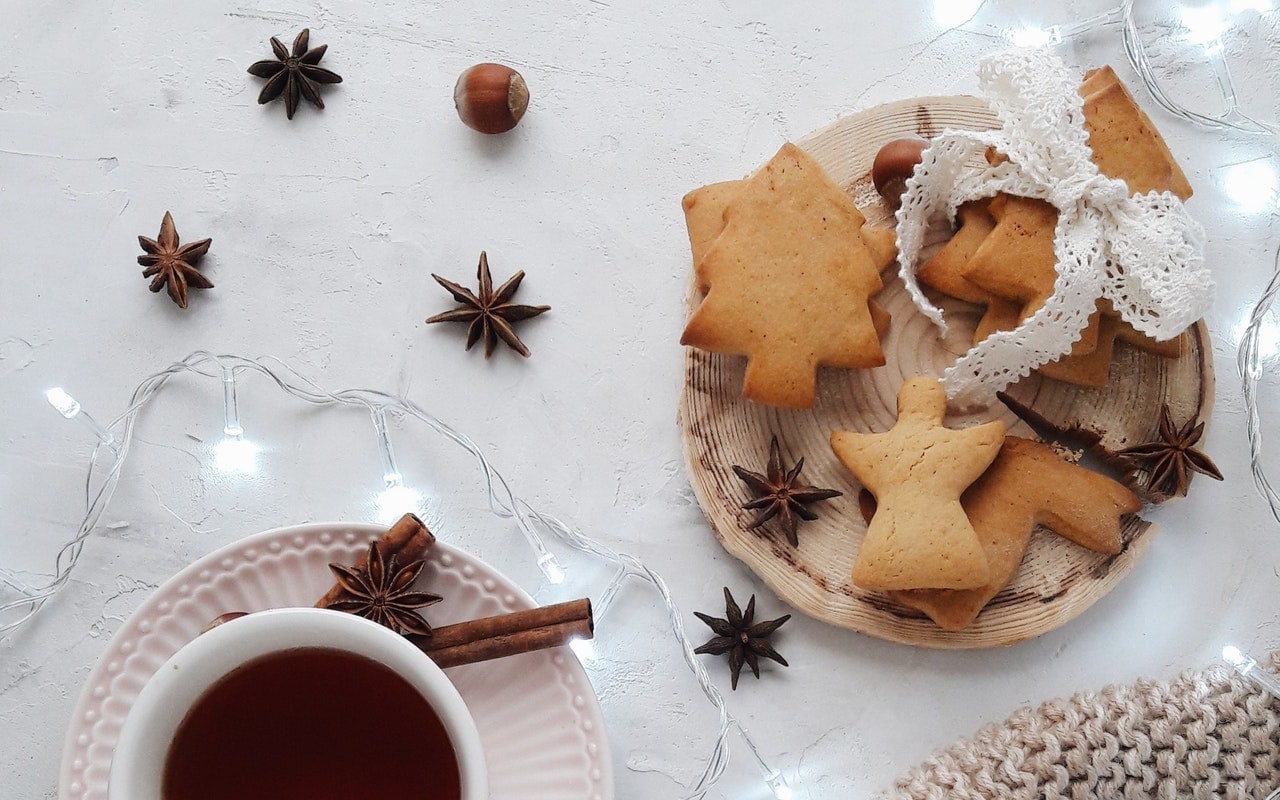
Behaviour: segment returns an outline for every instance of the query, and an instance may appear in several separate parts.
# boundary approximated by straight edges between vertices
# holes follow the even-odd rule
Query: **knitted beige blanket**
[[[1184,673],[1168,682],[1144,680],[1018,710],[1003,723],[985,726],[970,740],[961,740],[899,777],[893,789],[880,796],[889,800],[1005,800],[1037,800],[1053,798],[1146,800],[1267,798],[1280,784],[1280,703],[1223,665]],[[1280,650],[1262,664],[1272,672],[1280,672]]]

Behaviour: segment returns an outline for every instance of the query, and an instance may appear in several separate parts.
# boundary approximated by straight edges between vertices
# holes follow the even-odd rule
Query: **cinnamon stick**
[[[400,518],[390,529],[377,540],[377,547],[385,562],[389,561],[394,555],[400,565],[423,558],[427,550],[435,541],[435,537],[420,518],[410,512]],[[345,590],[336,582],[315,605],[319,608],[324,608],[346,596]],[[365,551],[353,566],[360,571],[367,567],[368,555]]]
[[[576,638],[593,638],[594,628],[590,599],[582,599],[464,622],[435,629],[431,637],[407,636],[442,668],[479,662],[562,645]]]
[[[575,638],[590,639],[593,635],[593,618],[589,598],[468,621],[435,629],[430,637],[410,635],[406,637],[412,641],[441,667],[458,666],[563,645]],[[406,514],[376,541],[378,551],[387,562],[393,555],[401,565],[422,558],[435,541],[435,537],[416,515]],[[335,584],[315,605],[323,609],[348,595],[340,584]],[[357,561],[353,568],[361,571],[367,567],[368,556],[366,552]]]

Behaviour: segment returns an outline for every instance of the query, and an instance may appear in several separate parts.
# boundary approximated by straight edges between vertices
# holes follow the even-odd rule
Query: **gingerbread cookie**
[[[875,228],[865,225],[861,229],[861,235],[872,255],[878,270],[882,270],[897,258],[896,231],[886,228]]]
[[[1098,388],[1107,385],[1120,319],[1096,310],[1085,333],[1092,333],[1095,340],[1087,350],[1079,349],[1084,339],[1078,340],[1071,352],[1037,368],[1040,374],[1053,379],[1080,386]]]
[[[853,571],[853,583],[868,590],[935,588],[972,589],[990,581],[987,557],[960,503],[960,495],[995,459],[1004,437],[1004,424],[998,421],[960,430],[943,427],[947,399],[941,384],[930,378],[914,378],[906,382],[898,393],[898,419],[892,430],[877,435],[838,431],[831,434],[831,445],[837,456],[876,498],[879,506],[867,529]]]
[[[747,181],[737,180],[705,185],[686,194],[682,202],[694,265],[695,291],[704,295],[709,289],[702,265],[702,258],[724,228],[724,211]],[[878,269],[882,269],[893,261],[897,254],[894,230],[874,229],[864,225],[861,230],[863,238],[875,259]],[[877,334],[882,337],[889,331],[890,314],[874,300],[870,300],[868,305]]]
[[[1125,181],[1133,193],[1169,191],[1184,201],[1191,197],[1193,189],[1165,142],[1151,121],[1110,67],[1105,66],[1087,72],[1079,91],[1084,101],[1083,109],[1089,145],[1093,151],[1093,160],[1102,174]]]
[[[993,331],[1011,329],[1032,313],[1051,295],[1056,275],[1053,241],[1057,220],[1057,210],[1041,200],[1000,196],[991,200],[992,229],[975,248],[976,227],[965,236],[965,228],[982,222],[973,211],[970,220],[963,219],[955,238],[938,254],[939,264],[926,263],[920,271],[920,281],[955,297],[988,306],[977,333],[979,340]],[[1088,72],[1079,89],[1093,160],[1102,174],[1125,181],[1133,192],[1168,191],[1185,200],[1192,194],[1190,185],[1159,133],[1109,66]],[[1038,369],[1043,375],[1072,384],[1096,387],[1106,383],[1115,338],[1158,355],[1175,356],[1182,351],[1181,341],[1159,342],[1125,324],[1110,306],[1104,304],[1100,315],[1096,314],[1068,355]],[[1003,156],[989,152],[989,160],[996,164]],[[1013,311],[1016,304],[1022,306],[1016,316]],[[1104,332],[1102,322],[1110,318]]]
[[[891,599],[924,612],[945,630],[960,630],[970,625],[984,606],[1011,580],[1024,556],[1032,530],[1038,524],[1082,546],[1100,553],[1113,554],[1121,552],[1120,517],[1140,510],[1141,502],[1135,494],[1115,481],[1062,459],[1047,445],[1009,435],[992,465],[963,494],[960,502],[981,543],[991,571],[988,584],[967,590],[921,590],[890,592]]]
[[[787,143],[770,162],[746,182],[724,212],[724,228],[701,260],[701,272],[709,291],[686,325],[681,343],[713,352],[747,355],[748,363],[742,392],[746,398],[772,406],[801,408],[813,405],[818,365],[858,368],[881,366],[885,361],[868,300],[882,287],[876,255],[861,235],[865,219],[845,193],[801,149]]]
[[[995,221],[989,211],[991,197],[962,204],[957,211],[957,229],[951,239],[932,257],[923,263],[916,274],[920,282],[957,299],[979,304],[987,304],[991,298],[990,293],[966,279],[963,272],[976,251],[995,227]]]
[[[1074,343],[1069,353],[1036,368],[1039,373],[1053,379],[1082,386],[1099,387],[1105,385],[1108,378],[1119,321],[1118,316],[1104,314],[1101,307],[1090,316],[1088,324]],[[978,342],[997,331],[1014,329],[1022,319],[1020,301],[993,297],[974,332],[973,341]]]
[[[1036,310],[1052,293],[1056,276],[1054,246],[1057,211],[1052,205],[1042,200],[1005,195],[998,195],[990,201],[988,210],[994,222],[993,228],[977,247],[961,272],[964,279],[997,297],[1022,302],[1021,316],[1025,317]]]
[[[745,181],[735,180],[706,185],[687,193],[682,201],[694,267],[695,289],[704,294],[708,288],[701,264],[706,252],[724,229],[724,210],[741,189]]]

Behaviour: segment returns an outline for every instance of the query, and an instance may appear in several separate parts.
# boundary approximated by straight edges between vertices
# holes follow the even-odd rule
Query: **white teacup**
[[[184,646],[161,667],[144,686],[125,721],[111,763],[108,800],[162,800],[162,783],[171,742],[188,712],[215,683],[246,663],[277,653],[305,648],[338,650],[365,657],[392,670],[422,695],[444,726],[457,760],[462,800],[487,800],[487,770],[477,728],[460,695],[441,669],[408,640],[382,626],[349,614],[316,608],[290,608],[258,612],[221,624]]]

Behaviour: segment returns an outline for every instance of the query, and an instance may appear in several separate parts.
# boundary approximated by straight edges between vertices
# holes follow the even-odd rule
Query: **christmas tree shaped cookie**
[[[957,229],[951,239],[933,256],[920,266],[917,276],[920,282],[955,298],[977,304],[987,304],[993,298],[989,292],[967,280],[963,274],[974,254],[994,228],[996,223],[989,211],[991,197],[962,204],[957,211]]]
[[[787,143],[774,158],[744,184],[723,212],[724,229],[706,251],[697,268],[698,279],[709,291],[687,324],[681,343],[712,352],[745,355],[748,361],[742,396],[767,405],[800,408],[813,405],[818,365],[858,368],[881,366],[885,361],[868,301],[882,286],[878,269],[892,259],[892,251],[869,245],[862,232],[865,219],[847,195],[801,149]]]
[[[694,268],[694,285],[697,292],[705,294],[710,288],[704,273],[703,257],[724,230],[724,212],[748,181],[736,180],[710,184],[691,191],[682,200]],[[860,231],[875,260],[877,269],[882,269],[894,260],[897,253],[895,235],[892,229],[876,229],[864,226]],[[890,315],[872,299],[868,304],[873,323],[879,336],[883,337],[889,330]]]

